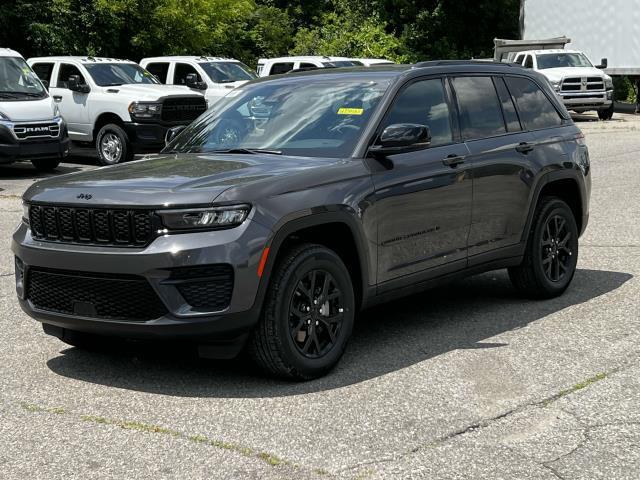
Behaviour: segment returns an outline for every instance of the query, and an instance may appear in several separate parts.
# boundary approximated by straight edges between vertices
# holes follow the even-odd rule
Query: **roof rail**
[[[510,67],[514,66],[511,63],[497,62],[492,59],[487,60],[437,60],[417,62],[412,66],[417,67],[447,66],[449,65],[453,66],[458,65],[482,65],[501,66]]]

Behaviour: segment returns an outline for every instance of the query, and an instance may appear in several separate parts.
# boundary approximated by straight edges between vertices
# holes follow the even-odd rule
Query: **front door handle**
[[[62,101],[62,96],[58,95],[54,95],[52,98],[54,99],[54,101],[58,102]]]
[[[455,155],[456,154],[453,154],[449,155],[442,161],[444,165],[454,168],[458,166],[460,164],[464,163],[465,159],[463,156]]]
[[[534,150],[534,145],[526,142],[523,142],[516,146],[516,150],[520,153],[526,154]]]

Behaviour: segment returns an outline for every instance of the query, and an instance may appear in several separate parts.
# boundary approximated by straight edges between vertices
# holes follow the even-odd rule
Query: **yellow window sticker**
[[[340,115],[362,115],[365,109],[361,108],[349,108],[343,107],[338,110],[337,114]]]

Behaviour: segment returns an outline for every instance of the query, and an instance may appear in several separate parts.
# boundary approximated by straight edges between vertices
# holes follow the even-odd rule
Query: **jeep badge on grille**
[[[92,196],[91,194],[80,193],[76,198],[78,199],[89,200],[93,197]]]

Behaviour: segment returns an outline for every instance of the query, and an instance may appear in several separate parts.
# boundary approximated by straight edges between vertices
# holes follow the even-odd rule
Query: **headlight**
[[[223,229],[236,227],[243,223],[249,214],[250,209],[250,205],[234,205],[230,206],[224,206],[198,209],[170,210],[158,211],[157,213],[161,216],[163,224],[168,230],[203,229]]]
[[[60,115],[60,113],[58,105],[54,104],[53,113],[54,118],[61,116]]]
[[[605,77],[604,84],[605,82],[605,88],[608,90],[613,89],[613,81],[611,77]]]
[[[560,87],[561,81],[560,79],[556,80],[550,80],[550,83],[554,90],[559,91]]]
[[[160,116],[162,107],[162,103],[150,102],[134,102],[129,105],[128,111],[133,117],[140,118],[152,118]]]

